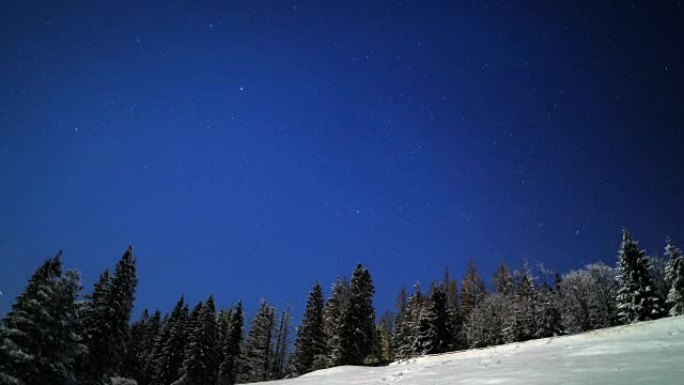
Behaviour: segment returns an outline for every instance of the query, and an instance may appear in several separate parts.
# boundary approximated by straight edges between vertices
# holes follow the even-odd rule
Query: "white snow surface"
[[[466,351],[421,357],[393,363],[385,367],[363,367],[345,366],[316,371],[294,379],[275,381],[262,384],[302,385],[403,384],[424,385],[453,384],[684,384],[684,317],[672,317],[659,320],[599,330],[577,335],[550,338]]]

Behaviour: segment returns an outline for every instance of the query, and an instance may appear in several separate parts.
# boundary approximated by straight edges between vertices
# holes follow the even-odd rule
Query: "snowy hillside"
[[[298,385],[407,384],[422,385],[447,384],[684,384],[684,317],[674,317],[655,321],[593,331],[585,334],[516,343],[483,349],[418,358],[377,368],[353,367],[339,367],[314,372],[296,379],[276,381],[267,384]]]

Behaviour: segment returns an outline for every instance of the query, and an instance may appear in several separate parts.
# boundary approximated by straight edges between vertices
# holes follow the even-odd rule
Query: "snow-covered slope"
[[[684,317],[674,317],[655,321],[599,330],[579,335],[544,339],[448,354],[422,357],[377,368],[355,367],[338,367],[314,372],[295,379],[271,382],[267,384],[298,385],[405,384],[423,385],[442,384],[684,384]]]

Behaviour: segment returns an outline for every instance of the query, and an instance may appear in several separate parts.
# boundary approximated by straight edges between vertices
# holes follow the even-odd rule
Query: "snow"
[[[416,385],[461,384],[680,384],[684,383],[684,317],[672,317],[660,320],[598,330],[578,335],[550,338],[440,355],[421,357],[383,367],[337,367],[313,372],[295,379],[268,382],[268,384],[296,385],[407,384]]]

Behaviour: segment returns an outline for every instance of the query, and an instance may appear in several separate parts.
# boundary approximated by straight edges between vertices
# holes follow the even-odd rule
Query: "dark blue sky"
[[[369,266],[376,282],[378,311],[391,307],[399,286],[439,278],[445,264],[461,277],[468,258],[476,260],[487,279],[499,259],[515,265],[524,257],[563,272],[591,261],[614,263],[622,226],[627,226],[649,251],[661,252],[666,235],[684,245],[684,6],[681,1],[637,2],[515,2],[511,1],[411,2],[128,2],[4,1],[0,15],[0,286],[0,312],[5,312],[39,262],[62,248],[66,266],[80,269],[87,292],[102,269],[113,265],[130,243],[136,248],[140,278],[136,312],[145,307],[169,309],[182,293],[193,302],[213,293],[222,307],[242,298],[252,310],[262,295],[280,305],[291,301],[298,316],[311,285],[319,279],[327,289],[337,275],[350,273],[357,261]]]

